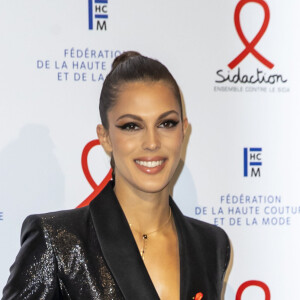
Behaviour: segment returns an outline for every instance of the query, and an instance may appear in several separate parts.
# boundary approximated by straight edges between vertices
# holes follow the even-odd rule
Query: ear
[[[183,131],[184,137],[186,134],[187,130],[189,126],[188,119],[185,117],[184,116],[183,123]]]
[[[97,135],[100,143],[106,152],[110,154],[112,151],[112,149],[111,142],[109,137],[108,130],[106,130],[102,124],[98,124],[100,125],[97,125]]]

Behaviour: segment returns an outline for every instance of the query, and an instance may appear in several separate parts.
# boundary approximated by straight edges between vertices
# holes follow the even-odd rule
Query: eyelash
[[[126,123],[123,125],[116,126],[122,130],[131,131],[135,131],[141,128],[136,124],[132,122],[128,122],[130,123]]]
[[[131,131],[136,131],[141,129],[141,127],[140,126],[133,122],[129,122],[122,125],[117,126],[115,127],[122,129],[120,130]],[[166,120],[162,122],[158,125],[158,128],[164,128],[169,129],[175,127],[176,127],[179,122],[180,121],[170,120]]]
[[[159,126],[157,127],[161,128],[171,128],[176,127],[179,122],[180,121],[170,120],[166,120],[162,122],[161,122]],[[162,127],[160,126],[162,125],[164,124],[164,126]]]

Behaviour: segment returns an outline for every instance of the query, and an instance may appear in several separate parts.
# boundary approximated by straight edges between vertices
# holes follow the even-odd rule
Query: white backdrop
[[[1,0],[0,5],[1,58],[0,87],[0,265],[0,289],[2,290],[19,247],[20,224],[28,214],[45,212],[75,207],[90,195],[93,190],[85,178],[81,165],[81,156],[84,145],[96,138],[95,127],[99,123],[98,100],[103,80],[114,57],[124,50],[137,50],[143,54],[160,60],[167,65],[181,87],[191,128],[186,151],[183,156],[182,170],[175,186],[173,196],[185,214],[223,227],[229,235],[233,248],[233,258],[224,299],[229,300],[268,300],[268,290],[273,300],[298,299],[300,210],[299,197],[300,144],[299,139],[300,122],[299,59],[300,34],[299,1],[261,0],[252,1],[190,0],[183,2],[178,0],[78,1],[65,0],[15,1]],[[109,170],[109,159],[99,146],[91,150],[89,157],[90,172],[98,184]],[[244,51],[246,55],[232,69],[227,65]],[[239,5],[241,9],[234,22],[234,14]]]

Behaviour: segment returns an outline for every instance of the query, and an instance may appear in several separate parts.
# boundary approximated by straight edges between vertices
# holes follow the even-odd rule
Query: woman
[[[24,222],[22,230],[22,247],[11,269],[11,274],[4,291],[4,299],[150,299],[200,299],[209,300],[220,299],[224,275],[228,264],[230,253],[228,238],[222,229],[190,218],[184,217],[170,197],[170,181],[179,162],[182,144],[188,125],[187,119],[183,117],[180,92],[177,83],[164,65],[157,61],[143,56],[135,52],[126,52],[115,59],[112,69],[104,82],[100,98],[100,113],[102,124],[97,126],[97,133],[101,144],[111,156],[114,178],[88,206],[83,208],[28,217]]]

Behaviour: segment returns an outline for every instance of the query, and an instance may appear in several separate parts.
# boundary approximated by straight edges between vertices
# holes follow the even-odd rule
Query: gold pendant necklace
[[[142,236],[143,243],[142,248],[140,251],[140,255],[144,261],[146,249],[147,245],[148,237],[153,234],[163,229],[169,222],[171,218],[172,212],[170,207],[168,219],[166,221],[162,226],[155,230],[148,233],[142,233],[133,228],[131,223],[129,223],[130,228]]]

